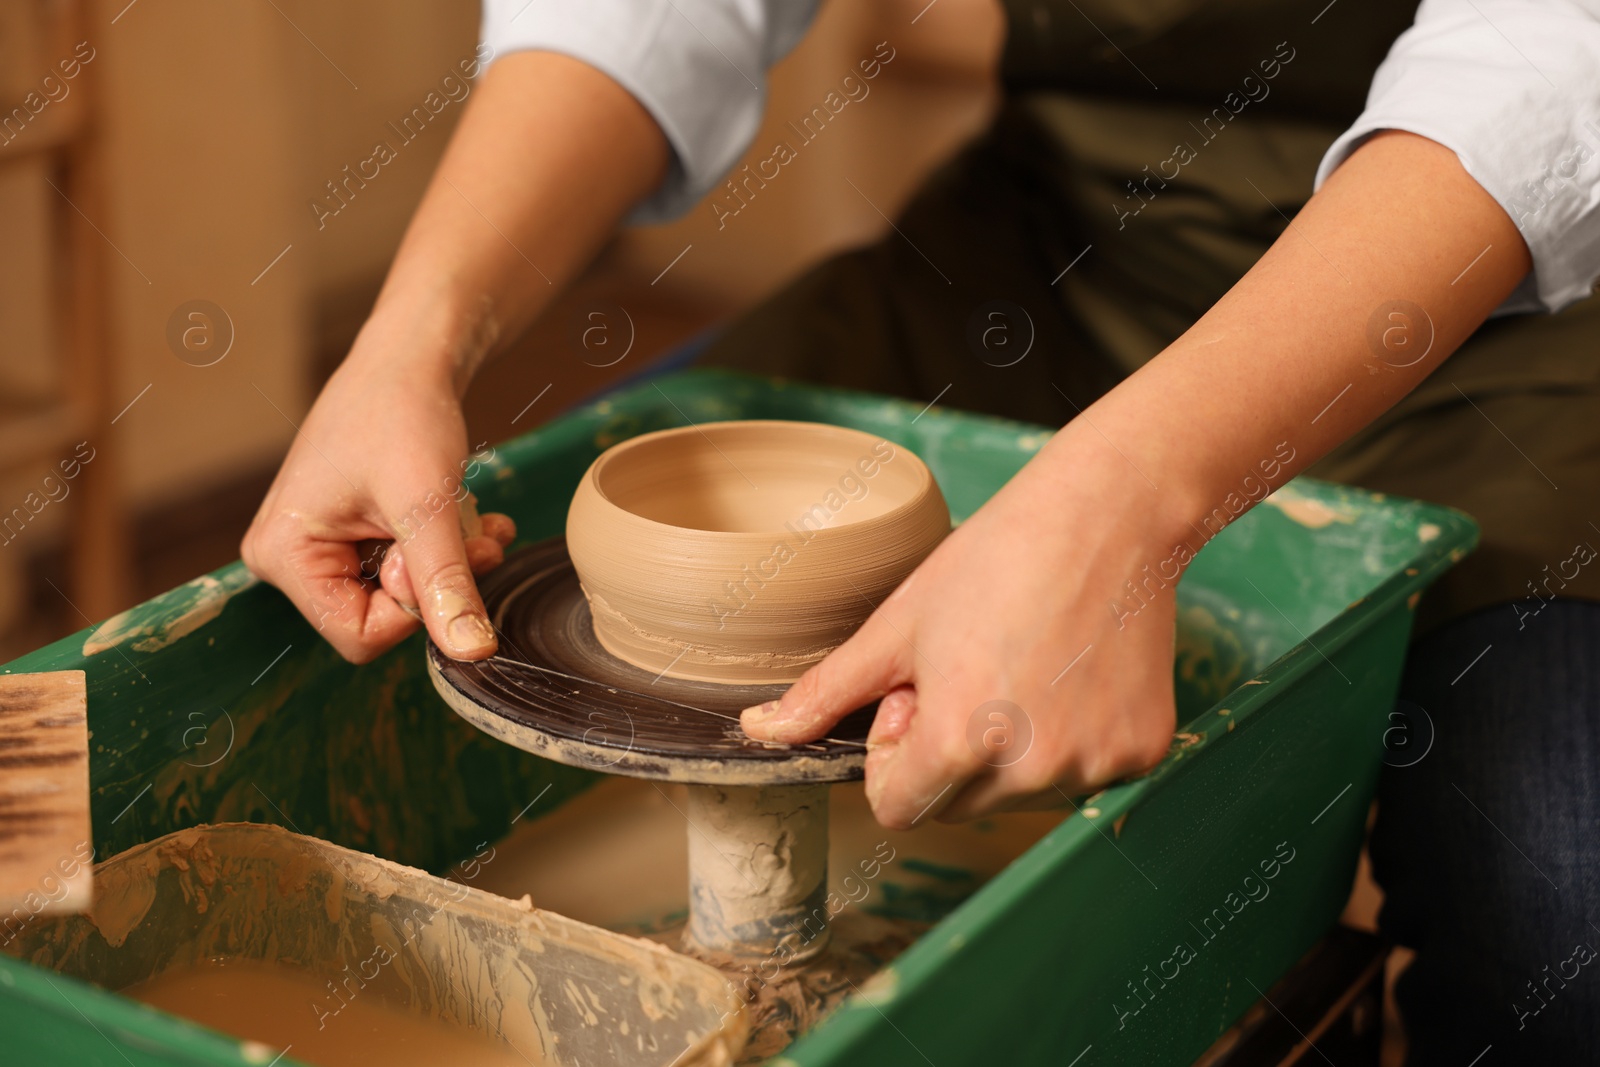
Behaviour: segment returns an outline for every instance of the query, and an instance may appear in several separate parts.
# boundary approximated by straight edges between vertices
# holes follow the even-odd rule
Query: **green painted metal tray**
[[[1301,479],[1210,541],[1181,583],[1177,684],[1181,727],[1167,758],[1152,774],[1099,795],[947,915],[859,995],[788,1050],[782,1062],[807,1065],[964,1064],[1188,1065],[1335,921],[1350,888],[1419,592],[1474,546],[1476,526],[1451,509]],[[506,832],[518,815],[537,818],[595,781],[591,773],[541,761],[486,738],[446,709],[427,679],[420,636],[360,669],[340,661],[282,596],[233,564],[5,666],[8,673],[82,668],[88,677],[95,849],[100,857],[201,822],[260,821],[438,872]],[[570,492],[597,453],[619,439],[661,427],[734,418],[808,419],[858,427],[911,447],[934,469],[957,521],[971,514],[1044,443],[1047,430],[869,396],[696,370],[639,384],[498,447],[469,479],[484,508],[510,513],[528,542],[561,533]],[[255,1048],[26,962],[0,954],[0,1022],[6,1063],[227,1065],[259,1062]],[[0,945],[36,918],[26,908],[0,918]]]

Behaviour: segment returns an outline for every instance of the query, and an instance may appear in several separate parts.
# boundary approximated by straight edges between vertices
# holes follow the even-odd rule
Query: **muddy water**
[[[1014,813],[954,826],[930,822],[906,832],[884,830],[873,818],[860,782],[830,786],[828,892],[822,908],[801,928],[808,932],[826,924],[834,935],[825,956],[805,965],[784,967],[728,968],[728,981],[750,996],[751,1038],[737,1064],[765,1063],[911,944],[918,936],[1062,821],[1068,811]],[[470,885],[513,898],[529,893],[535,905],[606,929],[644,936],[679,949],[687,913],[690,828],[686,786],[615,777],[601,783],[544,817],[520,821],[509,836],[480,852]],[[701,850],[702,863],[716,862],[706,850]]]
[[[804,981],[767,985],[752,1010],[753,1038],[741,1063],[758,1061],[774,1054],[836,1003],[851,981],[857,985],[1061,821],[1063,812],[1017,813],[957,826],[928,823],[908,832],[886,831],[873,820],[860,783],[831,786],[828,915],[819,918],[835,928],[831,966],[796,972]],[[536,808],[519,821],[512,833],[451,872],[472,887],[514,899],[530,894],[535,906],[611,930],[642,934],[677,948],[687,910],[689,829],[685,786],[612,777],[545,816]],[[323,1067],[354,1065],[460,1064],[464,1067],[539,1067],[546,1062],[538,1047],[510,1048],[490,1036],[406,1012],[384,1001],[376,988],[362,990],[333,1011],[327,979],[287,965],[238,959],[181,966],[122,993],[248,1041],[259,1042],[265,1064],[287,1048],[288,1057]],[[730,982],[747,982],[748,975],[729,973]]]
[[[484,1035],[397,1009],[370,994],[353,996],[335,1017],[321,1017],[315,1007],[328,999],[325,984],[302,970],[281,964],[229,959],[179,967],[121,991],[124,995],[265,1047],[264,1063],[279,1054],[319,1067],[397,1067],[453,1065],[464,1067],[524,1067],[546,1063],[535,1048],[526,1050],[532,1059]]]

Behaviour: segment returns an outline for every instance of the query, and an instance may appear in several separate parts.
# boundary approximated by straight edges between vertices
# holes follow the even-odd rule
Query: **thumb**
[[[485,659],[497,650],[497,641],[480,597],[468,561],[457,502],[447,499],[445,507],[414,525],[399,525],[397,542],[402,548],[404,566],[424,623],[432,640],[452,658],[467,660]]]
[[[872,618],[856,634],[805,673],[781,698],[744,710],[740,721],[747,735],[757,740],[781,743],[799,743],[823,737],[846,715],[880,698],[897,686],[911,682],[910,664],[899,641]]]

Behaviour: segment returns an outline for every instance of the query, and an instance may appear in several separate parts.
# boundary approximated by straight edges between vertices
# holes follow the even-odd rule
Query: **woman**
[[[1463,507],[1484,525],[1483,548],[1430,595],[1404,689],[1439,731],[1427,758],[1387,773],[1373,849],[1390,934],[1419,952],[1400,989],[1416,1063],[1467,1063],[1491,1046],[1517,1061],[1593,1062],[1600,1051],[1600,996],[1573,944],[1600,945],[1595,848],[1600,568],[1587,565],[1600,541],[1597,315],[1583,300],[1600,270],[1599,26],[1594,4],[1431,0],[1415,12],[1354,0],[1291,10],[1243,1],[1154,5],[1022,0],[1006,4],[1005,105],[989,134],[931,181],[883,243],[829,260],[720,336],[711,360],[931,399],[1065,426],[1023,471],[956,531],[853,637],[774,704],[745,712],[749,734],[789,742],[820,736],[845,712],[882,695],[867,765],[868,792],[879,820],[895,828],[1087,792],[1158,762],[1173,733],[1173,585],[1148,568],[1187,561],[1222,525],[1301,470]],[[622,218],[665,218],[694,204],[744,152],[761,116],[763,72],[803,34],[813,6],[772,0],[594,0],[579,7],[486,0],[485,40],[496,55],[410,228],[370,320],[314,407],[242,547],[250,569],[280,587],[348,659],[365,662],[423,623],[442,649],[471,660],[496,648],[471,576],[499,563],[510,521],[486,516],[483,537],[444,520],[409,529],[398,520],[456,469],[467,447],[459,400],[479,363],[581,269]],[[997,698],[1027,713],[1036,739],[1023,761],[991,767],[965,741],[970,713]],[[359,540],[398,538],[377,589],[351,588]],[[1025,325],[1034,344],[1021,360],[988,345]]]

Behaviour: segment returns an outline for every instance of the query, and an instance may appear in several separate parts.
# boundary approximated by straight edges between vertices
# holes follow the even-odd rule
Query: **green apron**
[[[1359,115],[1373,72],[1415,9],[1368,0],[1298,5],[1258,2],[1007,0],[1008,38],[1001,69],[1006,99],[990,131],[931,178],[882,242],[825,261],[722,332],[705,361],[777,375],[877,391],[1059,426],[1171,342],[1225,293],[1267,249],[1308,197],[1325,148]],[[1420,611],[1422,626],[1493,604],[1533,625],[1539,605],[1556,595],[1600,599],[1600,469],[1600,303],[1592,298],[1562,313],[1491,320],[1403,402],[1310,469],[1313,476],[1457,506],[1483,526],[1482,546],[1431,591]]]

